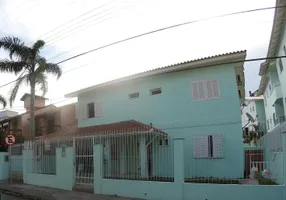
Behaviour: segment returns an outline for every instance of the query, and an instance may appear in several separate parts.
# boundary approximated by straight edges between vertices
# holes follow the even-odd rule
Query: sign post
[[[12,156],[11,147],[11,146],[15,144],[16,140],[15,136],[11,134],[7,134],[4,139],[5,142],[8,147],[9,157],[9,174],[10,184],[12,184],[12,175],[11,171],[12,159],[11,154]]]

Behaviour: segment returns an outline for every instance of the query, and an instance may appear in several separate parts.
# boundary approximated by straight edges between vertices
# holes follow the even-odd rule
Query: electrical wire
[[[93,20],[88,22],[84,24],[74,28],[67,32],[62,35],[57,36],[53,38],[49,41],[46,43],[49,44],[45,47],[51,46],[51,45],[56,43],[73,35],[78,32],[99,24],[103,22],[111,19],[118,15],[114,14],[112,13],[114,12],[110,12],[106,14]],[[116,13],[120,11],[129,7],[131,6],[126,6],[120,9],[115,12]],[[97,21],[97,23],[91,23],[94,22]],[[103,18],[106,17],[108,18]],[[98,20],[101,19],[103,20]],[[87,25],[89,26],[86,26]]]
[[[81,17],[93,12],[94,11],[103,7],[110,4],[111,3],[116,1],[117,0],[112,0],[107,3],[101,5],[86,12],[66,22],[62,24],[51,30],[40,36],[36,39],[30,43],[28,45],[36,41],[41,38],[42,38],[50,33],[55,31],[61,28],[74,21]]]
[[[148,32],[134,36],[121,40],[102,46],[76,55],[68,58],[56,63],[57,64],[61,64],[68,61],[76,58],[104,48],[128,41],[137,38],[147,35],[153,34],[154,33],[159,32],[173,28],[179,27],[185,25],[194,23],[211,19],[224,17],[228,16],[241,14],[266,10],[278,8],[285,8],[286,6],[286,5],[282,6],[267,7],[255,9],[242,11],[225,14],[200,19],[186,22],[166,27],[158,29]],[[243,62],[248,62],[259,61],[269,59],[285,58],[286,56],[275,56],[273,57],[263,57],[251,59],[241,60],[242,61],[229,62],[218,64],[217,65],[231,64]],[[18,79],[15,80],[0,86],[0,88],[4,87],[8,85],[17,81]]]

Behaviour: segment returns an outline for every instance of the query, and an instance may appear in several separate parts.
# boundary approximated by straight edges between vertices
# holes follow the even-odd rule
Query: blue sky
[[[18,36],[28,44],[40,38],[47,42],[47,47],[43,49],[43,54],[48,59],[54,57],[50,62],[56,62],[85,51],[119,40],[145,32],[182,22],[244,10],[276,5],[274,0],[215,0],[196,1],[182,0],[100,0],[96,1],[90,0],[51,0],[47,1],[41,0],[0,0],[0,37],[7,36]],[[258,12],[210,20],[173,29],[143,37],[98,51],[67,62],[61,65],[64,72],[76,68],[63,76],[59,81],[50,76],[49,91],[46,96],[51,100],[46,103],[57,103],[56,105],[66,104],[71,101],[63,101],[64,94],[89,86],[123,76],[159,67],[192,59],[240,50],[247,50],[247,58],[261,57],[266,56],[273,20],[274,9]],[[259,84],[258,68],[261,62],[245,63],[246,91],[257,89]],[[29,92],[29,88],[24,86],[20,90],[13,109],[22,113],[23,102],[18,100],[25,92]],[[15,79],[15,75],[5,74],[0,74],[0,85],[4,84]],[[0,89],[1,94],[7,97],[13,84]],[[89,11],[86,15],[69,22],[72,19]],[[0,58],[4,58],[6,54],[1,51]]]

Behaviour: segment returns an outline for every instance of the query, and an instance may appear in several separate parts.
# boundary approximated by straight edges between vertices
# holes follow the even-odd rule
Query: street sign
[[[4,141],[5,139],[5,143],[9,146],[11,146],[15,144],[16,140],[15,136],[11,134],[7,134],[9,135],[6,135]]]

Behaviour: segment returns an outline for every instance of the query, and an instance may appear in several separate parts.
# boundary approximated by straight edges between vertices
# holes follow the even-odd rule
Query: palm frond
[[[25,79],[27,79],[28,76],[27,75],[23,75],[23,72],[20,77],[17,80],[14,87],[12,89],[10,93],[9,101],[11,108],[13,103],[14,102],[19,89],[22,83]]]
[[[45,74],[41,73],[37,74],[35,83],[40,86],[40,90],[44,93],[42,94],[43,96],[47,93],[48,89],[48,85],[47,76]]]
[[[7,60],[0,60],[0,72],[11,72],[17,74],[23,70],[27,65],[27,63],[25,62],[19,61],[19,62]]]
[[[47,74],[52,74],[57,76],[57,80],[58,79],[61,77],[62,73],[62,71],[60,67],[56,64],[50,63],[46,63],[45,72],[49,73]]]
[[[1,95],[0,96],[0,101],[4,108],[7,106],[7,102],[5,98]]]
[[[3,49],[8,51],[9,53],[10,58],[12,59],[13,55],[17,56],[20,60],[24,61],[28,58],[31,51],[31,49],[25,46],[23,42],[18,38],[16,37],[5,37],[1,39],[0,40],[0,49],[3,48]]]
[[[39,52],[41,48],[42,49],[44,47],[45,43],[43,40],[37,40],[34,44],[32,48],[32,50],[35,57]]]

